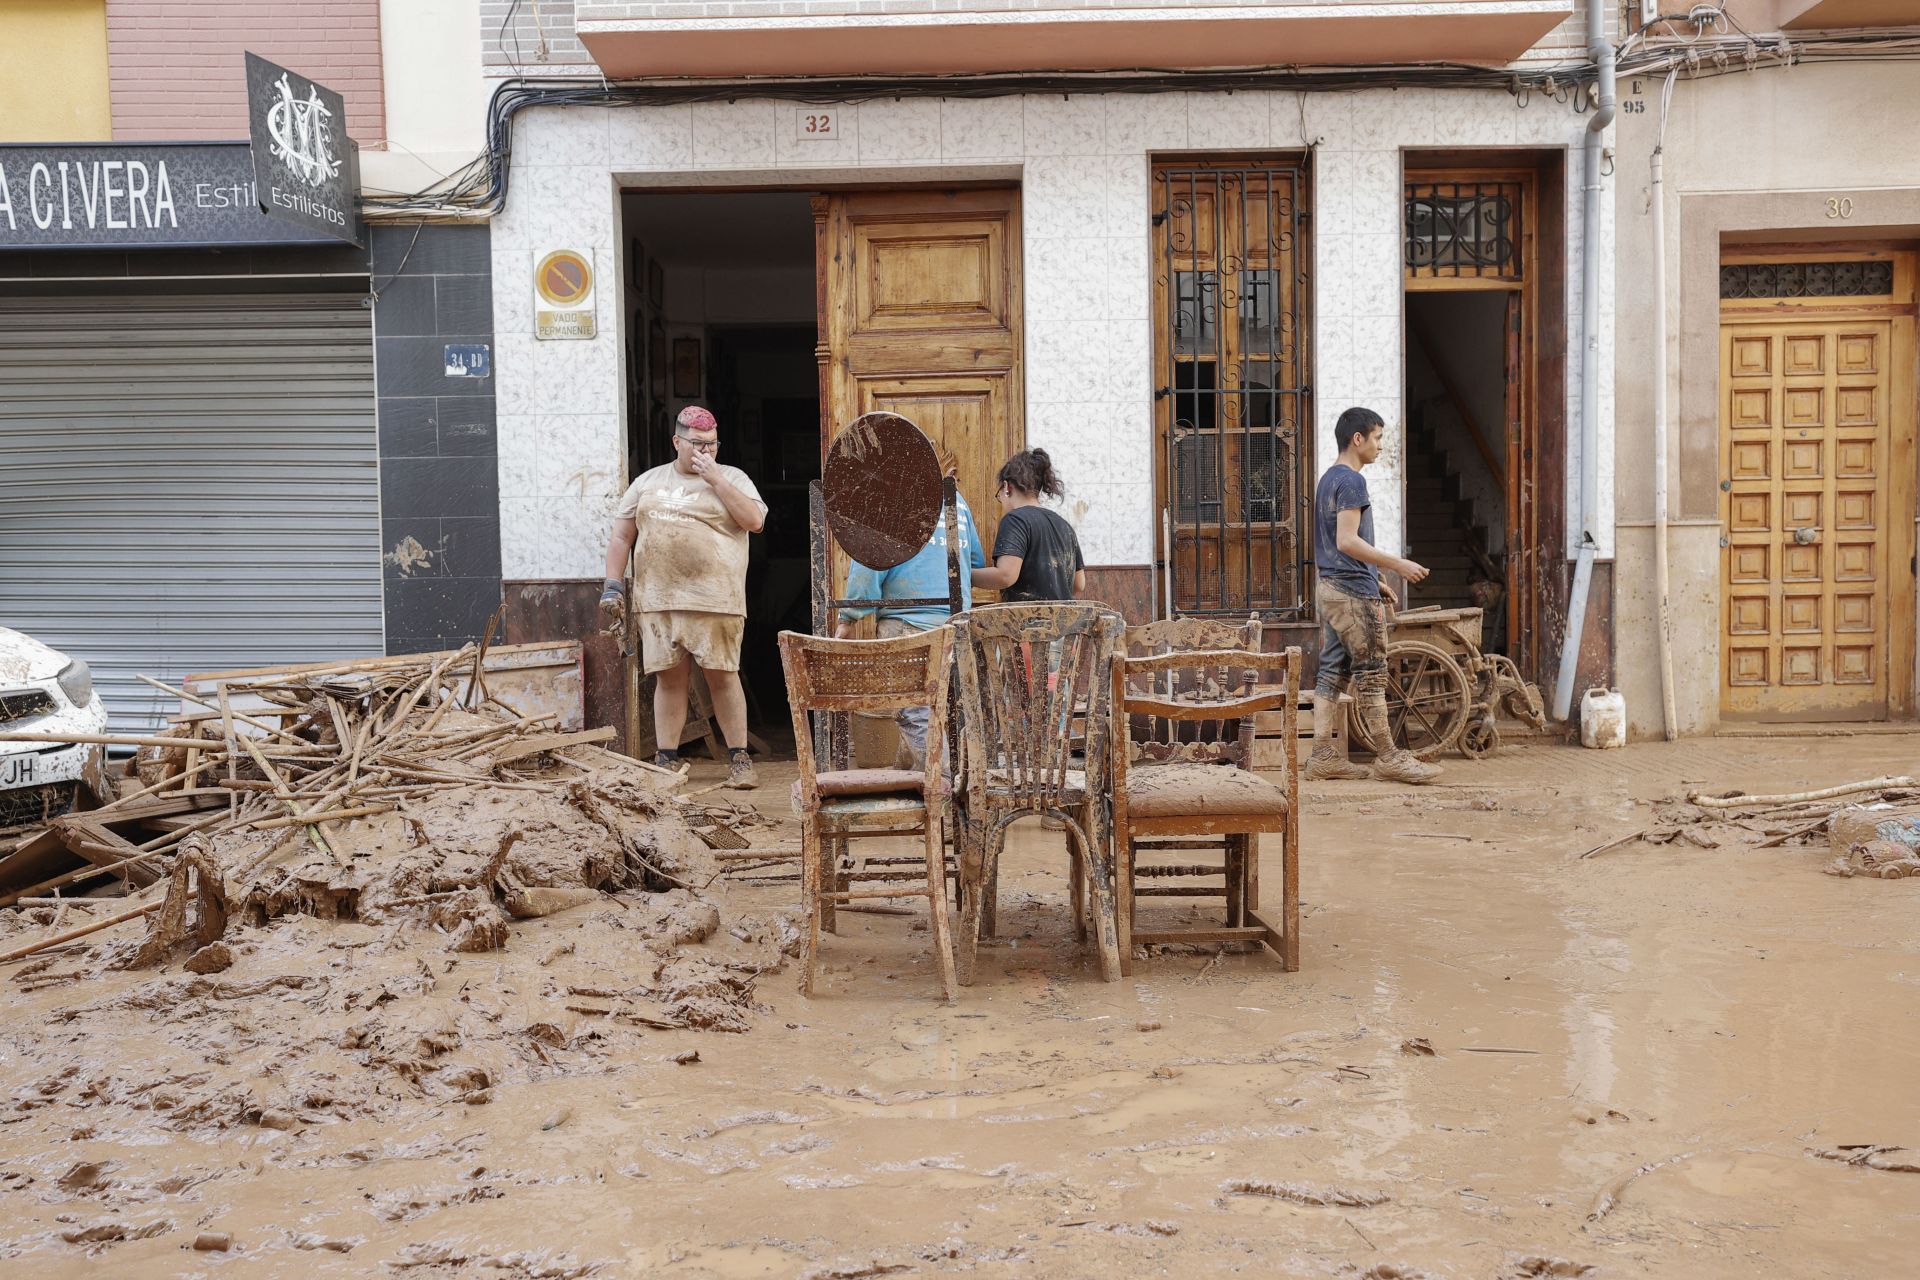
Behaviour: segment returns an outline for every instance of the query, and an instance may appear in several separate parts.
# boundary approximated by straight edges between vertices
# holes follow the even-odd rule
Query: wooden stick
[[[137,908],[47,937],[35,942],[0,954],[0,965],[33,955],[50,948],[155,912],[164,906],[163,898]]]
[[[1586,859],[1645,837],[1652,828],[1644,828],[1629,833],[1594,847],[1579,855],[1579,859]]]
[[[1823,800],[1862,792],[1914,787],[1917,781],[1911,776],[1884,777],[1817,790],[1777,795],[1761,796],[1746,795],[1727,797],[1715,797],[1696,791],[1688,793],[1688,802],[1704,808],[1723,809],[1750,807],[1773,807]]]
[[[287,817],[256,820],[245,825],[253,830],[265,830],[338,821],[359,817],[393,812],[394,806],[377,804],[320,812],[313,812]]]
[[[171,775],[154,784],[117,798],[96,812],[105,812],[138,799],[146,797],[172,786],[182,784],[188,779],[215,766],[220,762],[216,759],[210,759],[178,774]]]
[[[210,740],[176,736],[172,737],[128,735],[60,733],[31,733],[9,732],[0,734],[0,742],[29,742],[165,748],[178,747],[205,750],[216,747],[216,743]]]
[[[1766,848],[1778,846],[1798,837],[1814,833],[1828,826],[1831,817],[1822,817],[1814,822],[1789,830],[1759,843],[1756,848]]]
[[[277,772],[251,740],[243,738],[241,742],[251,754],[268,779],[276,785],[276,793],[293,813],[297,815],[302,811],[294,804],[293,798]],[[315,846],[330,856],[334,856],[334,852],[322,833],[316,827],[307,826],[303,829]]]

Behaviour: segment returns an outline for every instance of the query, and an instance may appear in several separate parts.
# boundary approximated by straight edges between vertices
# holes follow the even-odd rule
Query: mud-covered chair
[[[1023,816],[1053,817],[1064,827],[1077,875],[1090,885],[1092,929],[1105,979],[1116,982],[1121,975],[1117,917],[1112,889],[1111,814],[1098,780],[1106,778],[1112,732],[1111,681],[1125,626],[1119,613],[1093,604],[1050,603],[988,605],[955,619],[955,646],[961,691],[963,762],[960,849],[962,911],[956,950],[960,981],[970,984],[1008,826]]]
[[[1258,942],[1275,952],[1288,972],[1299,967],[1299,770],[1297,719],[1301,656],[1297,647],[1279,654],[1250,649],[1190,650],[1121,658],[1112,673],[1115,732],[1111,773],[1122,953],[1130,965],[1133,946],[1159,943]],[[1156,864],[1156,879],[1170,875],[1221,882],[1204,895],[1222,900],[1221,920],[1177,927],[1158,920],[1152,928],[1137,928],[1134,908],[1141,898],[1196,896],[1191,884],[1137,888],[1138,855],[1157,847],[1160,855],[1174,849],[1219,849],[1218,863]],[[1282,715],[1283,766],[1277,782],[1252,771],[1255,717],[1271,711]],[[1260,909],[1259,837],[1278,834],[1282,842],[1281,910],[1277,919]],[[1135,731],[1142,724],[1164,727],[1136,742]],[[1281,672],[1278,684],[1262,680],[1264,672]]]
[[[943,823],[947,806],[945,757],[947,706],[953,632],[943,627],[912,636],[877,640],[837,640],[782,631],[779,638],[800,771],[796,797],[802,824],[802,893],[804,912],[801,989],[811,995],[824,910],[828,904],[858,900],[920,897],[928,899],[933,942],[947,1001],[957,997],[955,965],[945,895]],[[911,705],[931,708],[924,770],[874,769],[818,770],[809,713],[894,711]],[[925,879],[912,887],[842,887],[829,860],[837,846],[848,839],[916,834],[924,839]]]

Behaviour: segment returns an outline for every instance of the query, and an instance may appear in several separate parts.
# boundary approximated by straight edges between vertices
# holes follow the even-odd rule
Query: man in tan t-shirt
[[[739,670],[744,625],[748,535],[763,528],[767,506],[744,471],[717,463],[717,422],[709,410],[691,405],[679,414],[673,436],[675,461],[647,471],[630,485],[617,508],[607,557],[601,609],[616,623],[624,620],[627,565],[632,565],[645,672],[657,676],[654,700],[657,764],[675,768],[688,705],[688,682],[694,662],[706,673],[716,716],[729,750],[729,785],[742,790],[758,785],[747,749],[746,705]]]

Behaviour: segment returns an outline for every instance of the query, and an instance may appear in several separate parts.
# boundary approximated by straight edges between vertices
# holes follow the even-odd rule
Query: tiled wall
[[[1154,548],[1148,158],[1151,152],[1316,147],[1314,326],[1321,465],[1331,458],[1330,426],[1344,406],[1365,402],[1396,423],[1401,415],[1400,149],[1408,148],[1578,145],[1586,118],[1540,97],[1521,109],[1507,93],[1385,90],[1342,94],[1210,93],[883,100],[843,108],[838,140],[799,142],[793,102],[754,101],[639,108],[541,108],[517,118],[511,196],[493,226],[503,560],[508,577],[583,577],[598,574],[610,512],[621,487],[621,313],[611,284],[619,280],[618,188],[1014,176],[1023,184],[1027,437],[1054,452],[1070,487],[1065,513],[1078,524],[1090,564],[1145,565]],[[560,247],[592,248],[599,258],[600,338],[589,342],[538,342],[531,336],[530,279],[534,253]],[[1402,538],[1398,439],[1377,467],[1376,535],[1396,547]],[[1611,377],[1602,380],[1602,552],[1611,555]],[[1578,189],[1568,185],[1570,327],[1578,335]],[[1569,452],[1577,450],[1578,337],[1568,354]],[[1603,272],[1601,361],[1611,369],[1611,272]]]
[[[120,141],[200,140],[248,137],[244,52],[250,51],[311,78],[343,95],[347,111],[346,131],[364,148],[386,138],[378,0],[107,0],[113,137]]]
[[[493,378],[448,377],[445,358],[447,344],[493,346],[494,310],[487,227],[382,225],[371,228],[380,458],[383,568],[388,649],[394,653],[439,650],[478,640],[501,598],[500,510],[495,435],[495,399]]]

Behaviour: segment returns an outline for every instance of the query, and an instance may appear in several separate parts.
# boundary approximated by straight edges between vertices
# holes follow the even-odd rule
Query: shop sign
[[[357,245],[365,243],[357,207],[358,185],[357,145],[345,134],[345,107],[341,95],[249,52],[245,56],[249,125],[256,194],[260,209],[270,217]]]
[[[538,259],[534,272],[534,306],[536,338],[553,340],[590,339],[596,336],[595,289],[591,250],[560,249],[547,253]]]
[[[330,243],[334,237],[267,217],[259,208],[248,144],[242,143],[117,144],[76,143],[35,146],[0,146],[0,250],[169,247],[212,247]]]

